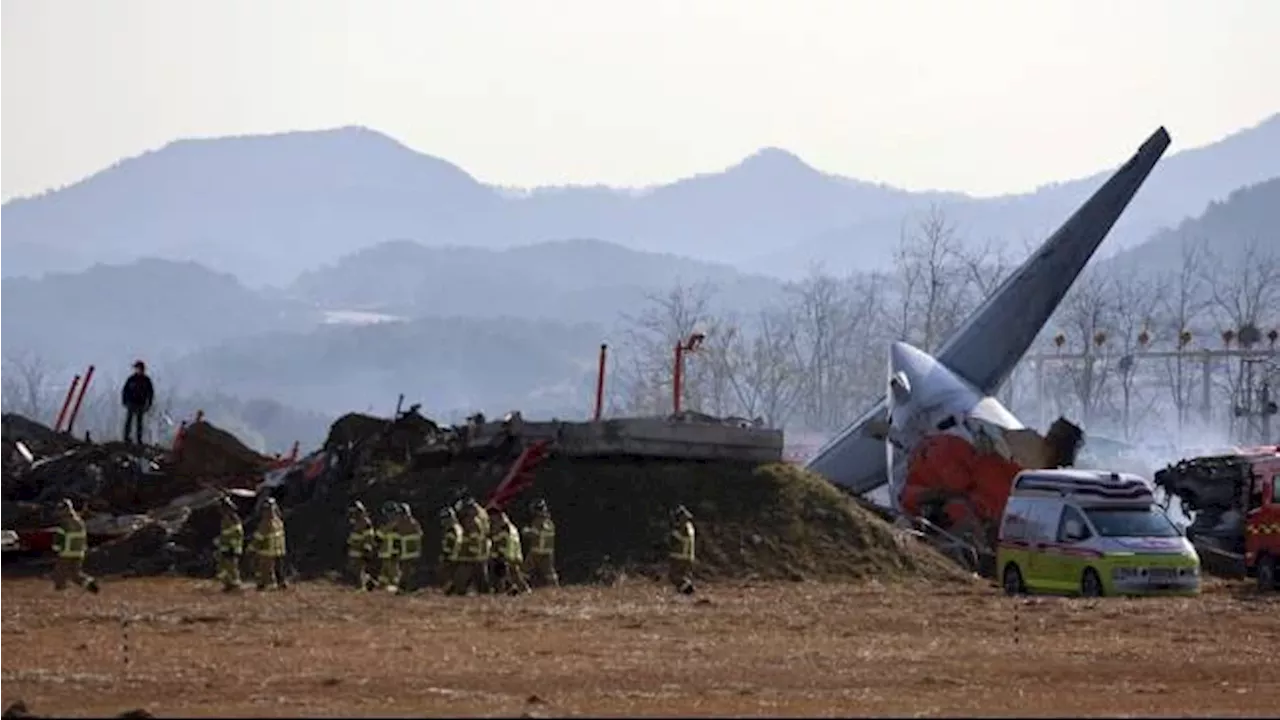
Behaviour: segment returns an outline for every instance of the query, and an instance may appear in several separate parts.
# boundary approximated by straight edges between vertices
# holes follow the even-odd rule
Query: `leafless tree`
[[[1280,318],[1280,256],[1274,249],[1274,243],[1255,238],[1246,243],[1242,252],[1234,263],[1225,258],[1215,257],[1204,271],[1212,300],[1212,314],[1220,327],[1234,331],[1250,328],[1259,330],[1274,325]],[[1235,372],[1227,374],[1226,382],[1221,384],[1221,390],[1227,394],[1233,406],[1251,407],[1255,399],[1249,396],[1254,389],[1250,380],[1255,365],[1242,358],[1236,365]],[[1235,437],[1237,430],[1236,413],[1231,414],[1231,434]],[[1245,418],[1247,424],[1252,418]]]
[[[48,363],[37,352],[21,351],[5,355],[3,362],[3,379],[0,383],[0,400],[5,412],[14,412],[42,423],[53,424],[61,397],[57,395],[59,389],[50,372]]]
[[[983,245],[962,250],[960,256],[965,288],[962,318],[973,312],[1002,285],[1017,266],[1006,246],[990,238]],[[1018,380],[1021,374],[1016,367],[999,391],[1000,400],[1008,407],[1013,408]],[[1024,254],[1029,254],[1031,250],[1029,246]]]
[[[620,409],[626,412],[645,414],[664,414],[670,411],[672,395],[674,348],[696,330],[707,335],[704,345],[716,342],[712,305],[715,289],[709,282],[688,285],[679,282],[665,293],[647,295],[645,306],[637,315],[624,315],[624,341],[621,348],[616,395]],[[706,384],[713,378],[712,367],[700,362],[690,353],[685,369],[684,394],[687,407],[698,408],[707,391]]]
[[[760,417],[769,427],[783,427],[791,417],[805,389],[804,374],[795,364],[796,332],[792,308],[784,307],[761,310],[752,327],[744,328],[741,324],[729,323],[719,335],[719,341],[709,349],[720,372],[732,391],[738,412],[750,418]]]
[[[876,277],[839,279],[814,268],[806,279],[788,288],[790,307],[786,314],[794,328],[791,365],[801,374],[804,385],[800,408],[802,424],[809,429],[832,429],[847,421],[854,408],[864,403],[872,392],[867,386],[872,378],[883,378],[884,346],[876,336],[875,318],[882,312],[882,285]],[[872,381],[874,388],[880,383]]]
[[[1060,321],[1066,329],[1068,350],[1084,354],[1083,363],[1064,362],[1061,378],[1074,396],[1084,423],[1089,426],[1102,404],[1112,374],[1111,359],[1103,348],[1109,343],[1113,322],[1113,286],[1110,279],[1095,269],[1086,269],[1070,290],[1062,305]]]
[[[915,343],[927,351],[933,351],[964,316],[967,305],[967,263],[954,225],[939,206],[933,205],[912,229],[904,227],[895,254],[899,283],[899,337]]]
[[[1139,381],[1143,374],[1136,354],[1145,349],[1145,344],[1150,342],[1152,325],[1163,296],[1163,290],[1159,280],[1113,276],[1111,280],[1113,302],[1111,346],[1120,354],[1115,369],[1120,398],[1119,421],[1122,435],[1126,441],[1130,438],[1137,425],[1145,421],[1154,404],[1154,398],[1140,398]],[[1135,402],[1141,410],[1134,414]]]
[[[1153,331],[1157,342],[1170,349],[1180,351],[1163,363],[1163,378],[1173,404],[1179,446],[1198,382],[1193,360],[1188,360],[1185,353],[1194,337],[1193,330],[1205,316],[1210,304],[1203,274],[1206,246],[1204,239],[1184,237],[1181,244],[1179,266],[1163,278],[1159,318]]]

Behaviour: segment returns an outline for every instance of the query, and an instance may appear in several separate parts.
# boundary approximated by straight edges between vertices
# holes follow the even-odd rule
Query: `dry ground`
[[[1074,715],[1273,715],[1280,706],[1280,601],[1222,585],[1195,599],[1102,600],[1040,599],[1013,601],[985,588],[790,583],[704,586],[697,601],[673,596],[657,585],[638,579],[613,588],[577,587],[519,598],[359,595],[320,581],[273,593],[224,596],[208,580],[144,579],[111,582],[98,597],[71,590],[56,595],[43,580],[3,580],[3,704],[22,699],[34,714],[107,715],[142,706],[155,714],[192,716],[471,715],[890,714]]]

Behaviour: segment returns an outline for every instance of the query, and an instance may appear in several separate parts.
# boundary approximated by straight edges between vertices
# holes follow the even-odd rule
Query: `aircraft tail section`
[[[1170,144],[1170,136],[1162,126],[1029,258],[997,290],[954,331],[936,354],[937,360],[984,393],[992,395],[1007,378],[1047,322],[1100,244],[1109,232]],[[888,483],[886,450],[882,432],[889,403],[886,397],[837,434],[807,463],[806,467],[857,493],[869,492]]]
[[[1094,253],[1128,205],[1170,143],[1170,138],[1165,128],[1160,128],[1143,143],[1139,150],[952,334],[935,355],[942,363],[986,393],[994,393],[1009,375],[1053,314]]]

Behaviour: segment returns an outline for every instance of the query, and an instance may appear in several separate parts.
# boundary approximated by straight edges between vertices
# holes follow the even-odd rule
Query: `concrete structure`
[[[517,415],[510,424],[511,432],[527,442],[544,439],[554,440],[556,455],[573,457],[634,456],[689,460],[731,460],[761,463],[780,462],[783,454],[783,431],[755,426],[748,422],[702,422],[659,417],[622,418],[591,422],[535,422],[524,420]],[[504,422],[489,422],[476,427],[467,444],[473,448],[500,443],[507,426]]]

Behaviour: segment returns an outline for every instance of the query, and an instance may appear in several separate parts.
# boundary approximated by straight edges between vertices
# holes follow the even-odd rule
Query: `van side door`
[[[1049,582],[1056,591],[1075,591],[1078,587],[1085,568],[1089,560],[1089,555],[1082,546],[1091,539],[1092,533],[1082,513],[1075,507],[1064,504],[1055,529],[1055,541],[1046,557],[1047,573],[1050,577]]]
[[[1026,538],[1030,551],[1025,581],[1029,588],[1044,590],[1050,589],[1052,566],[1048,561],[1050,547],[1054,540],[1057,519],[1062,502],[1045,499],[1036,499],[1029,510],[1027,520],[1027,531]]]

